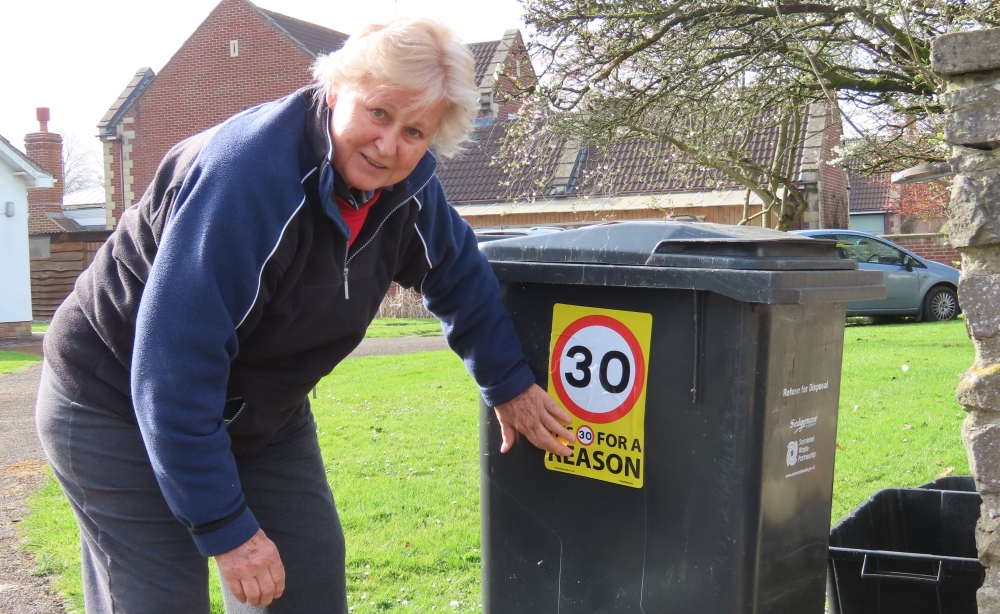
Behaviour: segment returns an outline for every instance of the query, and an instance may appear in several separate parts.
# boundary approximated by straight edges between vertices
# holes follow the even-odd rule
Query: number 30
[[[631,367],[628,357],[620,351],[613,350],[606,353],[601,359],[598,373],[601,386],[608,392],[614,394],[623,392],[629,385],[631,374]],[[589,349],[581,345],[575,345],[566,352],[566,357],[576,361],[575,370],[580,372],[581,376],[576,376],[574,372],[564,374],[569,385],[578,388],[585,388],[591,383],[591,373],[589,369],[593,362],[593,355]],[[612,384],[608,378],[608,370],[610,363],[616,359],[620,364],[622,369],[620,381],[616,384]]]

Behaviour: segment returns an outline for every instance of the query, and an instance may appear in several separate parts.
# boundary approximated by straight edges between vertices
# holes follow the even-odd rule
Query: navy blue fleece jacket
[[[326,108],[321,98],[306,90],[240,113],[219,126],[179,144],[166,156],[150,188],[137,205],[125,212],[119,226],[55,318],[45,345],[55,372],[63,383],[137,421],[166,501],[206,556],[225,552],[248,540],[259,528],[241,493],[234,456],[258,450],[293,415],[310,389],[360,342],[392,280],[422,291],[429,310],[441,320],[449,345],[463,358],[488,404],[502,404],[528,388],[535,380],[524,359],[515,331],[500,301],[498,285],[468,226],[446,201],[429,152],[409,177],[379,198],[352,247],[348,247],[348,230],[333,196],[334,174]]]

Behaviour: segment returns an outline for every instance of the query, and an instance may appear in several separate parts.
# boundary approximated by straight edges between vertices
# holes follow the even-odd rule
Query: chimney
[[[47,125],[50,118],[50,113],[49,108],[36,108],[36,118],[39,122],[40,126],[39,132],[48,132]]]
[[[36,117],[40,125],[40,131],[25,135],[25,151],[28,157],[52,175],[54,179],[54,187],[33,189],[28,190],[28,222],[29,234],[43,234],[63,231],[48,215],[62,213],[63,191],[62,138],[58,133],[48,132],[49,108],[37,108]]]
[[[52,174],[55,181],[54,188],[35,189],[29,191],[28,196],[29,205],[62,205],[63,195],[62,137],[57,133],[48,132],[48,122],[50,118],[49,108],[37,108],[36,117],[39,122],[39,132],[30,133],[25,136],[25,148],[27,156],[48,172]]]

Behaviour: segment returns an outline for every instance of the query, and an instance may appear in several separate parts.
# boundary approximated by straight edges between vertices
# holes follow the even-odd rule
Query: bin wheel
[[[958,298],[955,292],[949,288],[943,286],[930,289],[925,297],[921,319],[925,321],[944,321],[953,319],[959,314],[959,305]]]

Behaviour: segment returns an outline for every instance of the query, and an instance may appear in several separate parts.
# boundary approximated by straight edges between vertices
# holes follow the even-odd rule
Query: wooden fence
[[[103,245],[111,231],[87,231],[70,233],[52,233],[48,235],[48,257],[34,257],[30,260],[32,308],[32,317],[36,320],[49,320],[57,308],[72,291],[77,279],[84,269],[92,263],[97,250]],[[40,235],[33,235],[34,240]]]

